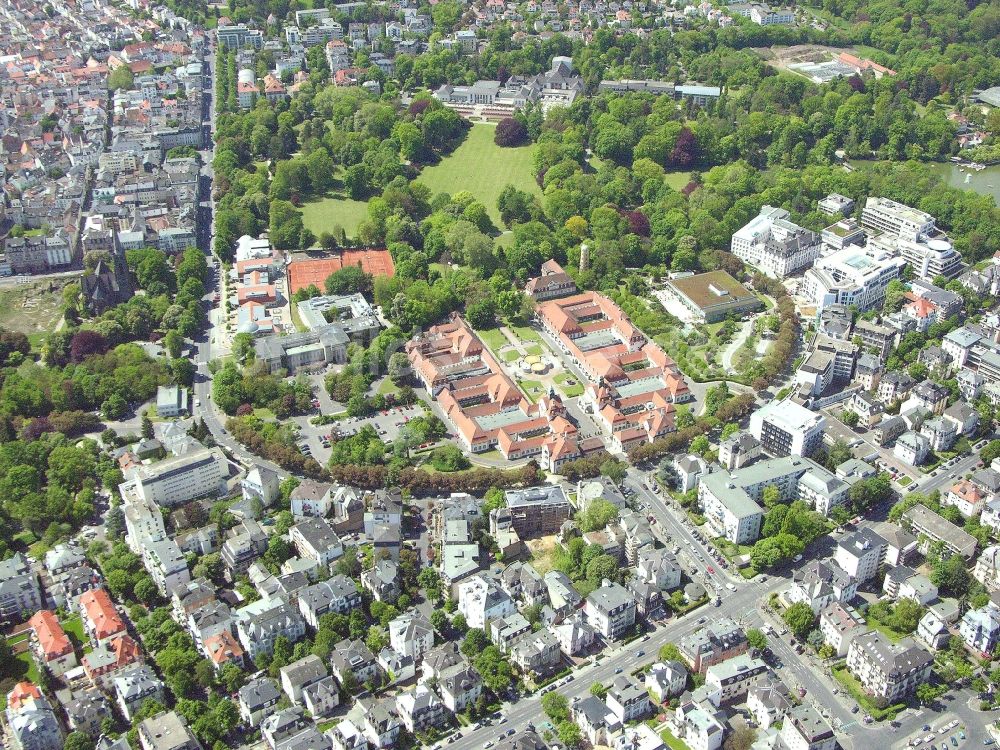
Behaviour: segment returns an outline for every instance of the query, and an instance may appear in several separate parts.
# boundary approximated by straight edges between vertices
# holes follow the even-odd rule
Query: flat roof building
[[[703,322],[712,323],[722,320],[729,316],[739,317],[762,308],[763,304],[756,296],[738,281],[725,271],[717,270],[705,273],[673,279],[667,282],[667,287],[694,314],[695,318]]]
[[[797,455],[808,456],[820,447],[825,419],[823,415],[809,410],[789,400],[770,402],[753,413],[750,420],[750,432],[759,441],[764,451],[775,456]]]

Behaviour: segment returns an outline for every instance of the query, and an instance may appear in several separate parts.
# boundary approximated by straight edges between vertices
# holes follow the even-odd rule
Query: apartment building
[[[921,548],[925,550],[930,542],[942,542],[949,553],[960,554],[967,560],[971,559],[975,553],[977,542],[976,538],[972,536],[956,525],[951,523],[922,504],[918,504],[906,511],[901,518],[902,526],[911,528],[914,534],[926,540]]]
[[[624,637],[633,626],[636,618],[636,606],[633,596],[623,587],[616,583],[605,581],[602,586],[595,590],[587,597],[584,609],[587,622],[605,638],[609,640],[616,640]]]
[[[512,615],[516,612],[515,604],[507,594],[495,582],[484,577],[477,575],[458,584],[458,610],[464,616],[469,627],[485,629],[490,621]]]
[[[152,464],[140,466],[133,470],[130,480],[118,488],[124,494],[133,490],[140,498],[163,507],[172,507],[183,504],[193,499],[210,495],[225,493],[228,474],[228,462],[219,448],[207,448],[193,451]]]
[[[506,508],[509,510],[511,523],[520,538],[525,539],[557,533],[562,525],[571,515],[571,506],[561,485],[543,485],[524,489],[505,491]]]
[[[908,638],[894,644],[876,630],[853,638],[848,650],[847,667],[868,693],[891,704],[899,702],[913,693],[917,686],[929,678],[933,657]]]
[[[859,586],[876,575],[880,566],[884,562],[888,545],[885,539],[868,527],[864,527],[840,539],[834,554],[834,559],[838,566],[855,579]]]
[[[718,692],[720,696],[719,700],[724,703],[739,699],[746,695],[751,684],[756,680],[758,676],[768,671],[768,667],[761,659],[752,657],[748,654],[742,654],[712,666],[707,669],[705,676],[705,685],[709,688]]]
[[[745,653],[750,649],[746,634],[740,626],[730,619],[724,618],[708,624],[680,641],[677,646],[694,672],[705,674],[709,667]]]
[[[1000,640],[1000,607],[992,601],[985,606],[975,610],[971,609],[964,614],[960,623],[959,630],[960,635],[970,649],[977,651],[985,656],[992,655]]]
[[[759,215],[732,236],[731,251],[739,258],[772,278],[781,279],[810,266],[819,256],[821,248],[821,240],[818,234],[797,225],[789,220],[790,214],[786,210],[769,206],[763,206]]]
[[[22,622],[42,607],[41,591],[36,573],[22,553],[18,552],[9,558],[0,562],[0,619],[6,623]]]
[[[838,745],[837,739],[831,726],[810,703],[804,703],[790,709],[785,716],[778,736],[780,746],[792,750],[834,750]]]
[[[868,630],[854,615],[851,611],[838,601],[834,601],[827,605],[820,614],[820,630],[824,637],[824,642],[834,649],[838,657],[845,657],[854,638]]]
[[[852,305],[860,312],[881,307],[884,302],[888,284],[893,280],[899,278],[906,263],[904,259],[876,247],[866,249],[850,245],[834,253],[817,259],[805,273],[801,293],[821,310],[832,304]]]
[[[752,414],[750,420],[750,432],[760,443],[764,451],[774,456],[785,456],[789,455],[808,456],[821,446],[825,417],[791,401],[771,401]]]

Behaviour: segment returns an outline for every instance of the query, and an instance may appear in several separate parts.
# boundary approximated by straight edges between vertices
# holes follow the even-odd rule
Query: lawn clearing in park
[[[331,194],[326,197],[305,202],[302,206],[303,225],[308,229],[318,238],[324,232],[332,232],[335,226],[339,225],[343,227],[348,237],[352,237],[356,234],[358,226],[367,218],[368,202],[354,200],[341,195]]]
[[[54,330],[61,316],[63,287],[68,283],[78,279],[58,279],[14,285],[0,289],[0,327],[26,334],[33,345],[40,344],[46,334]],[[53,290],[48,291],[51,283]]]
[[[515,349],[509,349],[501,355],[502,360],[506,363],[511,363],[517,360],[521,357],[520,353]]]
[[[526,354],[529,356],[541,356],[545,353],[542,347],[536,344],[532,344],[525,348]]]
[[[690,182],[691,172],[687,171],[678,171],[676,172],[667,172],[665,176],[665,180],[668,185],[675,190],[679,191],[685,187]]]
[[[464,142],[439,163],[423,170],[417,180],[431,189],[433,193],[445,192],[453,195],[461,191],[467,191],[483,204],[496,225],[501,226],[496,198],[508,183],[519,189],[541,197],[541,191],[534,178],[532,171],[532,147],[502,148],[494,143],[495,124],[476,123],[472,126]]]
[[[525,393],[528,399],[533,403],[543,396],[545,393],[545,389],[539,381],[527,380],[519,380],[518,384]]]

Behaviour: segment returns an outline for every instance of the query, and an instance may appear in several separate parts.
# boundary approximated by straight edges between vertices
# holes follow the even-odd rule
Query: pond
[[[984,195],[992,195],[996,203],[1000,207],[1000,165],[989,166],[980,171],[975,171],[963,166],[950,162],[927,162],[924,166],[930,171],[942,176],[948,185],[962,189],[972,190]],[[849,164],[857,169],[865,169],[878,162],[874,160],[860,159],[852,159]]]

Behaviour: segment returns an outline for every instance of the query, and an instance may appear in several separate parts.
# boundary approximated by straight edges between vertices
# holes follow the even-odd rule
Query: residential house
[[[511,661],[524,673],[532,672],[536,675],[544,675],[554,670],[561,662],[560,640],[551,632],[543,629],[536,632],[525,633],[512,643],[509,656]]]
[[[79,606],[85,631],[94,645],[106,643],[116,636],[125,633],[125,625],[106,589],[102,588],[83,593],[79,600]]]
[[[729,618],[723,618],[712,623],[684,638],[678,644],[679,650],[694,671],[704,674],[710,666],[742,654],[750,649],[744,630]]]
[[[468,707],[475,704],[483,690],[482,678],[476,671],[464,664],[458,664],[444,671],[438,679],[438,689],[445,707],[453,713],[461,713]]]
[[[688,673],[686,667],[679,662],[672,661],[654,663],[646,674],[645,686],[658,703],[663,703],[669,699],[682,693],[686,685]]]
[[[811,704],[805,703],[788,710],[778,736],[782,746],[792,750],[834,750],[838,745],[837,739],[830,725]]]
[[[275,682],[269,678],[263,676],[252,680],[238,690],[238,701],[242,722],[252,727],[257,727],[276,705],[281,700],[282,694]]]
[[[0,563],[0,621],[7,623],[17,623],[25,621],[35,612],[43,607],[41,592],[36,573],[22,553],[18,552]]]
[[[968,647],[984,655],[991,655],[1000,641],[1000,606],[991,600],[987,605],[978,609],[968,611],[963,615],[958,632]]]
[[[363,641],[345,639],[336,644],[330,658],[332,672],[343,687],[353,679],[359,685],[375,680],[379,673],[379,668],[376,658]]]
[[[337,574],[331,578],[301,589],[298,593],[298,609],[309,626],[315,629],[319,628],[319,620],[324,614],[331,613],[346,614],[361,606],[362,599],[353,580],[341,574]]]
[[[588,623],[607,640],[616,640],[624,637],[635,623],[636,611],[635,601],[629,591],[618,584],[605,580],[600,587],[596,589],[587,597],[584,610]]]
[[[335,560],[343,555],[343,547],[340,539],[329,523],[323,518],[307,518],[293,525],[289,530],[289,538],[300,556],[313,560],[321,566],[328,566]]]
[[[112,681],[117,703],[127,721],[131,721],[135,713],[147,700],[151,700],[163,703],[164,689],[163,683],[148,666],[140,666],[116,676]]]
[[[410,690],[404,692],[397,696],[396,705],[399,716],[403,724],[410,733],[421,732],[442,725],[447,719],[447,709],[437,694],[425,685],[421,684]]]
[[[821,611],[819,620],[820,630],[824,637],[824,642],[832,647],[840,658],[846,656],[851,642],[854,637],[867,631],[867,629],[851,611],[838,601],[832,601]]]
[[[482,576],[478,575],[458,583],[458,610],[464,616],[469,627],[474,628],[486,629],[490,620],[505,617],[514,613],[516,609],[512,600],[495,582]]]
[[[42,610],[34,614],[29,621],[29,626],[32,630],[31,647],[38,663],[48,669],[51,674],[58,676],[77,666],[77,660],[73,646],[54,613],[47,610]]]
[[[296,609],[280,598],[273,600],[263,599],[237,611],[237,635],[245,652],[254,661],[260,653],[272,653],[275,641],[279,636],[284,636],[291,643],[298,641],[305,633],[305,621]]]
[[[761,730],[766,730],[775,723],[783,721],[785,715],[795,705],[790,696],[788,688],[777,678],[766,675],[760,675],[750,687],[747,696],[747,707],[755,719]]]
[[[868,693],[891,704],[898,702],[913,693],[917,685],[926,681],[929,676],[933,659],[929,653],[920,648],[911,640],[907,639],[895,644],[876,630],[853,638],[848,650],[847,667]]]
[[[550,629],[559,641],[562,652],[569,658],[588,650],[592,645],[596,635],[594,627],[587,622],[582,612],[577,612],[558,623],[551,625]]]
[[[728,702],[742,698],[747,692],[750,686],[758,676],[768,671],[768,667],[763,661],[748,654],[743,654],[713,665],[706,670],[705,683],[710,689],[720,692],[720,702]]]
[[[644,686],[625,675],[617,675],[609,687],[606,696],[606,702],[607,706],[621,724],[641,720],[651,713],[652,709],[648,693]]]
[[[416,662],[434,646],[435,634],[434,629],[428,620],[416,613],[407,611],[401,614],[389,622],[389,630],[390,644],[397,653],[411,658]]]

